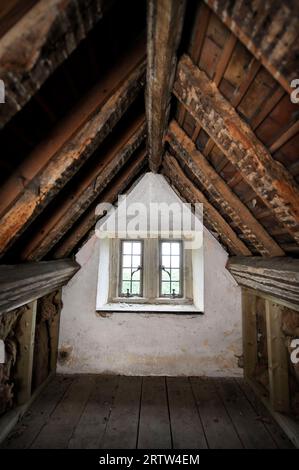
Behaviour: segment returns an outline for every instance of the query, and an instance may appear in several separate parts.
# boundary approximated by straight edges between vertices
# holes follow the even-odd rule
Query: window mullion
[[[157,278],[157,264],[156,239],[146,239],[144,246],[144,297],[150,301],[152,301],[156,298],[157,294],[156,282]]]

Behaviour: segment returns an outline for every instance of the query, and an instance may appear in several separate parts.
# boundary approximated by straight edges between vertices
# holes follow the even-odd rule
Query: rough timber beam
[[[250,258],[236,257],[231,257],[227,264],[227,269],[231,272],[238,284],[244,287],[250,288],[284,300],[289,303],[293,303],[299,309],[299,260],[290,258],[267,258],[254,257]]]
[[[282,86],[286,91],[290,92],[293,90],[290,85],[292,79],[298,78],[299,74],[298,65],[298,56],[299,48],[298,37],[299,5],[296,0],[265,0],[262,2],[249,2],[245,0],[241,0],[233,2],[229,0],[205,0],[206,4],[219,16],[221,20],[265,67],[270,73]]]
[[[130,128],[112,146],[99,160],[97,165],[82,178],[79,185],[66,201],[56,209],[55,213],[43,223],[31,238],[29,242],[22,251],[21,256],[21,260],[26,260],[37,261],[41,260],[72,226],[97,197],[99,193],[105,189],[120,170],[130,159],[134,153],[145,140],[146,134],[145,118],[142,116],[135,120]]]
[[[16,265],[4,265],[0,266],[0,314],[7,312],[39,298],[55,290],[68,282],[69,280],[80,268],[79,264],[70,259],[52,261],[36,263],[28,263]]]
[[[112,204],[116,202],[118,198],[118,195],[123,194],[130,186],[133,182],[145,169],[147,162],[145,150],[141,150],[129,165],[124,168],[113,182],[97,199],[88,209],[73,228],[68,231],[66,235],[53,251],[53,258],[63,258],[68,256],[73,253],[75,249],[93,228],[94,228],[97,221],[103,214],[97,212],[97,206],[101,203],[108,203]]]
[[[186,0],[147,0],[148,9],[147,56],[148,63],[147,68],[146,111],[148,126],[148,149],[150,169],[157,173],[162,160],[163,146],[163,137],[168,121],[171,93],[174,78],[177,59],[176,52],[180,39],[183,25]]]
[[[41,0],[24,15],[0,40],[0,77],[5,82],[6,103],[0,106],[0,128],[25,105],[53,72],[71,53],[101,18],[112,2],[111,0],[64,0]]]
[[[112,90],[110,96],[105,96],[106,90],[97,87],[93,90],[94,95],[89,96],[87,109],[83,112],[84,119],[77,128],[71,127],[76,116],[72,113],[70,117],[70,122],[65,122],[64,129],[68,135],[67,139],[61,138],[62,129],[58,129],[57,136],[59,144],[55,150],[41,168],[30,180],[24,190],[17,194],[15,198],[3,213],[0,226],[0,257],[5,252],[35,218],[94,152],[119,120],[140,92],[144,84],[145,63],[139,56],[139,61],[132,71],[125,77],[117,77],[121,81],[116,88]],[[26,163],[28,172],[34,173],[33,168],[45,158],[45,149],[43,145],[35,150]],[[16,178],[12,177],[12,181],[8,181],[7,186],[2,188],[0,196],[3,192],[3,200],[15,192],[14,182]],[[50,141],[48,146],[52,148],[54,142]],[[80,117],[83,109],[79,109]],[[106,87],[110,85],[108,80]],[[6,191],[8,186],[10,190]]]
[[[283,256],[284,252],[269,235],[248,209],[232,191],[223,179],[219,175],[196,147],[194,143],[175,121],[171,121],[166,138],[169,143],[181,161],[202,185],[209,194],[212,200],[225,211],[225,212],[241,231],[245,239],[256,248],[258,252],[265,256]]]
[[[163,161],[163,173],[168,177],[172,184],[183,197],[191,203],[203,203],[204,219],[205,224],[207,221],[208,226],[218,233],[221,240],[230,250],[234,254],[241,253],[245,256],[251,256],[251,252],[242,241],[238,238],[236,234],[229,225],[212,205],[208,201],[199,189],[197,189],[184,173],[180,166],[175,158],[168,154],[165,154]]]
[[[299,188],[292,176],[283,165],[273,159],[270,153],[258,139],[250,128],[241,118],[232,106],[221,94],[213,83],[208,78],[205,73],[199,70],[193,63],[189,57],[185,55],[179,62],[173,91],[176,96],[196,121],[200,124],[226,156],[238,169],[246,181],[272,211],[281,224],[285,227],[294,239],[299,243]]]

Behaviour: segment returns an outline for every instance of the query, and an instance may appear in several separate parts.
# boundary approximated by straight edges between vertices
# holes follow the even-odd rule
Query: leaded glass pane
[[[162,241],[160,245],[160,257],[161,261],[160,274],[160,292],[162,296],[173,297],[182,296],[181,271],[182,273],[182,242],[178,241]]]
[[[121,264],[120,271],[121,278],[120,285],[120,295],[125,296],[141,296],[142,294],[141,271],[142,273],[142,246],[143,246],[141,241],[122,241],[121,260],[120,259]]]

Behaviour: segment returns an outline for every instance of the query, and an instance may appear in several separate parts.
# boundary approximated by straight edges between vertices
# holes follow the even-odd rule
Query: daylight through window
[[[161,261],[160,270],[160,294],[162,298],[164,296],[169,297],[182,297],[182,245],[181,241],[162,241],[160,245],[160,257]]]
[[[120,287],[120,295],[129,297],[132,296],[142,296],[142,271],[143,249],[143,245],[141,241],[121,241],[121,263],[120,270],[121,268],[120,276],[121,280]]]

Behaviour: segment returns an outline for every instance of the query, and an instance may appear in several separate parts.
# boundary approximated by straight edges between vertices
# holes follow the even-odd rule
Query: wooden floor
[[[293,446],[267,413],[256,400],[252,392],[242,380],[234,379],[138,377],[100,376],[77,375],[79,376],[56,376],[34,403],[1,448],[75,448],[122,449],[143,448],[153,449],[256,448],[288,448]]]

